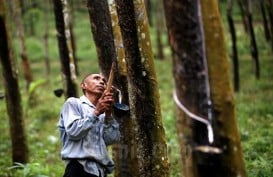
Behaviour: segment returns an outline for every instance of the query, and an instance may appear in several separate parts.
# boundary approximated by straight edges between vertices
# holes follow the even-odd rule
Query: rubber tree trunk
[[[177,127],[179,135],[179,140],[181,148],[181,156],[183,167],[183,172],[185,177],[227,177],[246,176],[243,163],[237,124],[235,118],[233,94],[230,81],[228,64],[222,27],[221,24],[217,1],[207,0],[202,2],[197,0],[191,1],[172,1],[164,0],[166,19],[170,44],[172,49],[175,84],[175,101],[178,106],[177,113]],[[212,125],[213,131],[209,131],[208,125]]]
[[[123,117],[119,120],[121,133],[123,135],[121,139],[119,144],[114,147],[115,151],[114,152],[114,156],[116,163],[115,177],[127,177],[138,176],[134,173],[138,167],[136,150],[134,145],[132,141],[134,138],[134,131],[133,123],[128,114],[127,116]],[[110,5],[110,12],[112,21],[113,33],[115,40],[115,44],[117,57],[118,69],[119,74],[118,85],[121,89],[122,93],[122,103],[129,105],[128,94],[127,70],[125,58],[125,53],[120,28],[118,24],[118,20],[115,2]]]
[[[227,9],[227,18],[230,32],[231,36],[232,44],[232,53],[233,71],[233,86],[235,91],[238,92],[240,88],[240,84],[239,67],[239,62],[237,48],[237,42],[236,31],[234,23],[232,16],[232,10],[234,1],[232,0],[228,0]]]
[[[25,80],[26,80],[26,88],[28,89],[30,84],[32,81],[33,80],[31,70],[29,61],[28,56],[25,39],[24,25],[23,25],[21,9],[20,1],[18,0],[12,0],[11,7],[12,5],[12,10],[15,21],[17,31],[17,35],[20,43],[20,56],[22,63],[22,68]]]
[[[70,4],[69,6],[68,0],[61,0],[63,5],[64,20],[65,28],[65,32],[66,42],[69,54],[69,59],[70,67],[71,77],[74,82],[76,82],[77,74],[77,67],[75,55],[75,44],[74,38],[73,27],[71,11]]]
[[[264,33],[266,41],[269,42],[271,39],[270,30],[269,26],[268,19],[265,6],[265,0],[261,0],[259,3],[262,16],[263,21]]]
[[[156,35],[157,57],[158,59],[163,60],[165,58],[164,53],[163,43],[162,41],[163,33],[166,31],[164,27],[165,27],[164,15],[163,6],[163,2],[164,1],[160,0],[157,3],[157,5],[155,11],[155,21]]]
[[[250,38],[250,49],[253,62],[253,66],[256,79],[259,79],[260,77],[260,67],[259,58],[258,49],[256,41],[255,33],[253,24],[252,15],[252,0],[247,0],[247,14],[248,26]]]
[[[34,36],[36,35],[36,31],[35,26],[37,18],[37,13],[30,13],[30,14],[27,21],[26,21],[25,25],[25,29],[29,28],[28,29],[28,34],[32,35],[30,36]],[[38,1],[32,1],[26,2],[25,0],[25,5],[30,7],[29,9],[33,10],[37,10],[38,8]]]
[[[72,1],[68,1],[69,3],[68,9],[69,11],[69,17],[70,17],[68,22],[68,26],[70,33],[71,46],[73,50],[71,51],[73,56],[74,62],[75,72],[76,76],[79,76],[80,72],[79,74],[78,62],[78,58],[76,54],[77,48],[75,37],[74,28],[74,10],[72,4],[73,2]]]
[[[237,0],[241,14],[243,25],[245,32],[247,33],[249,32],[247,19],[246,10],[247,12],[246,7],[246,0]]]
[[[114,84],[117,88],[121,90],[122,98],[122,102],[128,105],[128,94],[126,72],[126,68],[124,56],[124,51],[122,45],[122,41],[119,29],[117,25],[117,17],[114,6],[111,11],[113,22],[111,21],[111,17],[107,0],[88,0],[87,3],[91,26],[91,28],[97,51],[99,64],[99,67],[104,75],[108,76],[111,66],[112,62],[114,62],[116,67],[115,66]],[[128,116],[123,117],[118,117],[118,122],[120,123],[121,137],[120,143],[112,148],[114,152],[114,156],[116,167],[115,172],[115,176],[124,177],[128,177],[132,176],[132,170],[136,164],[136,162],[133,157],[136,154],[132,153],[133,149],[131,147],[132,134],[132,130],[133,130],[131,121]],[[112,22],[114,28],[112,30]],[[119,101],[116,99],[117,103]]]
[[[28,153],[28,148],[25,129],[24,128],[24,124],[23,113],[21,97],[15,65],[13,56],[12,54],[11,41],[7,27],[5,13],[5,0],[0,0],[0,58],[2,66],[3,81],[5,89],[5,94],[7,110],[7,113],[9,117],[10,132],[12,144],[12,161],[14,162],[27,163],[29,158]]]
[[[124,45],[127,64],[128,83],[130,114],[132,120],[134,124],[135,138],[132,143],[134,143],[137,155],[138,169],[134,169],[135,171],[134,176],[139,177],[155,177],[168,176],[168,171],[169,167],[167,153],[167,149],[165,139],[165,134],[161,118],[161,113],[159,101],[159,93],[157,83],[157,79],[155,74],[151,44],[147,17],[143,1],[141,0],[128,1],[120,0],[116,0],[117,9],[120,27]]]
[[[266,3],[266,7],[268,14],[270,26],[271,42],[272,52],[273,50],[273,1],[271,0],[267,0]]]
[[[96,49],[98,57],[99,67],[100,68],[102,73],[107,77],[111,68],[112,62],[116,62],[116,55],[113,36],[111,21],[111,20],[108,3],[107,0],[88,0],[87,3],[87,7],[88,9],[92,32],[94,41],[95,41]]]
[[[167,28],[168,28],[169,42],[172,50],[173,60],[173,73],[175,80],[175,93],[179,103],[189,110],[191,113],[202,117],[202,120],[206,121],[208,120],[209,106],[209,90],[207,90],[206,70],[205,55],[205,51],[203,47],[202,24],[198,17],[199,9],[197,0],[191,1],[183,0],[185,1],[172,1],[164,0]],[[181,156],[183,167],[183,172],[185,177],[196,177],[201,176],[199,173],[200,169],[198,167],[200,157],[196,156],[195,148],[203,145],[204,146],[209,144],[208,137],[207,126],[193,119],[182,111],[178,109],[177,112],[177,126],[179,141],[181,149]]]
[[[153,15],[152,11],[153,13],[152,9],[153,11],[152,6],[153,8],[151,0],[144,0],[146,9],[146,12],[150,26],[153,26],[153,21],[152,18],[153,20],[152,16],[153,18],[152,13]]]
[[[213,170],[219,172],[220,176],[226,176],[233,177],[238,176],[245,177],[246,173],[244,165],[242,150],[240,143],[240,136],[238,128],[235,109],[234,94],[231,85],[229,71],[230,71],[225,43],[224,31],[220,14],[218,10],[218,2],[213,0],[204,0],[200,1],[202,8],[203,25],[204,30],[207,55],[207,59],[209,72],[213,106],[215,139],[215,146],[222,148],[223,152],[220,156],[219,162]]]
[[[45,74],[46,78],[49,78],[50,72],[50,66],[49,49],[48,43],[49,31],[49,0],[45,0],[44,3],[43,9],[44,11],[44,23],[45,27],[44,28],[45,32],[44,30],[43,41],[45,57]]]
[[[64,9],[64,5],[63,7],[65,1],[59,0],[53,0],[55,18],[55,22],[57,33],[58,44],[62,70],[62,74],[64,81],[64,90],[65,96],[66,98],[71,97],[75,97],[78,95],[77,91],[77,87],[75,69],[74,71],[75,66],[72,59],[71,58],[72,56],[70,55],[71,49],[71,43],[68,41],[71,40],[67,38],[66,34],[69,30],[67,23],[65,20],[63,11]]]

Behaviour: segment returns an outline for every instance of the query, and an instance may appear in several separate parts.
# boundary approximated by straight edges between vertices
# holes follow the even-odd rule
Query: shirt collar
[[[81,99],[82,103],[85,103],[89,105],[90,106],[95,108],[95,105],[89,101],[89,99],[84,95],[83,95],[80,97],[80,101]]]

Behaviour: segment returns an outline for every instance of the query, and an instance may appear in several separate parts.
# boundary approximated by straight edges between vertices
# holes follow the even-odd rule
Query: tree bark
[[[184,177],[227,177],[246,176],[243,163],[239,137],[235,115],[233,95],[228,75],[229,71],[225,47],[224,37],[219,14],[217,1],[210,0],[178,1],[172,1],[164,0],[166,19],[170,44],[172,49],[175,84],[175,101],[180,109],[177,109],[177,126],[180,139],[179,140],[181,148],[181,156],[183,164]],[[212,131],[209,130],[212,125]]]
[[[237,0],[239,6],[240,12],[241,10],[241,15],[244,29],[247,34],[249,32],[247,19],[246,10],[246,5],[245,7],[246,3],[246,0]]]
[[[45,0],[44,6],[43,11],[44,9],[44,23],[45,27],[44,31],[43,40],[45,56],[45,74],[47,78],[49,78],[50,72],[50,66],[49,49],[48,44],[49,28],[49,0]]]
[[[239,62],[237,48],[237,44],[236,31],[234,23],[232,16],[233,0],[229,0],[227,6],[227,18],[230,32],[231,36],[232,44],[232,53],[233,71],[233,83],[234,89],[237,93],[239,91],[240,87],[239,67]]]
[[[98,57],[99,67],[104,75],[108,76],[111,66],[112,62],[114,62],[116,67],[114,73],[114,85],[121,90],[122,98],[122,102],[128,105],[128,90],[127,85],[126,70],[122,40],[120,34],[120,30],[117,26],[117,16],[114,7],[112,8],[111,13],[113,18],[113,22],[111,21],[111,17],[107,0],[88,0],[87,4],[93,36],[96,46]],[[115,176],[123,177],[127,177],[134,176],[132,171],[135,167],[136,164],[134,150],[132,147],[132,122],[128,116],[123,117],[117,117],[120,124],[121,136],[120,143],[113,147],[115,161],[116,165]],[[112,22],[114,27],[114,34],[112,27]],[[115,41],[114,39],[114,35],[115,33]]]
[[[60,59],[61,60],[62,72],[64,79],[64,86],[65,94],[66,98],[71,97],[76,97],[78,93],[77,92],[77,87],[75,70],[72,70],[74,69],[69,66],[74,66],[73,60],[71,60],[71,55],[69,55],[69,53],[71,49],[70,47],[71,43],[68,43],[66,33],[68,29],[66,27],[63,11],[63,7],[62,0],[53,0],[54,9],[55,19],[57,34],[58,43]]]
[[[135,172],[138,167],[136,153],[136,147],[132,141],[134,138],[134,131],[133,123],[129,116],[131,115],[127,115],[119,120],[121,133],[122,137],[119,144],[114,147],[114,156],[116,163],[117,167],[115,171],[115,177],[131,177],[136,176]],[[118,20],[115,2],[110,5],[110,11],[112,22],[113,29],[113,33],[115,44],[117,57],[118,69],[119,77],[117,87],[121,88],[122,94],[122,103],[129,105],[128,94],[127,70],[125,58],[125,53],[120,28],[118,24]]]
[[[35,1],[29,1],[28,4],[30,6],[29,10],[32,11],[29,16],[28,21],[27,19],[27,23],[25,23],[25,26],[28,26],[29,30],[29,34],[32,36],[35,36],[36,35],[35,22],[37,19],[37,15],[35,11],[33,14],[33,10],[34,12],[38,7],[38,2],[34,0]]]
[[[12,6],[13,15],[14,17],[17,30],[17,35],[20,41],[20,56],[22,63],[22,68],[25,80],[26,80],[26,88],[28,88],[33,79],[32,80],[32,75],[29,61],[27,51],[25,40],[25,36],[24,27],[22,20],[21,6],[19,0],[12,0],[11,6]]]
[[[260,4],[260,8],[262,16],[263,21],[264,33],[266,41],[269,42],[271,39],[270,30],[268,21],[267,16],[265,5],[265,0],[262,0],[258,3]]]
[[[77,48],[75,37],[74,28],[74,10],[72,5],[73,1],[70,1],[71,3],[68,8],[71,9],[69,14],[70,14],[70,19],[68,25],[68,27],[70,32],[71,38],[70,36],[71,40],[72,54],[73,55],[75,71],[76,76],[79,76],[80,72],[79,74],[78,62],[78,58],[76,54]]]
[[[64,18],[65,30],[65,32],[66,42],[69,54],[69,58],[71,77],[72,81],[76,83],[77,73],[77,67],[75,56],[75,46],[74,41],[73,26],[72,19],[70,6],[68,2],[68,0],[60,0],[62,1]]]
[[[165,29],[164,27],[165,27],[164,15],[163,8],[163,1],[161,0],[159,0],[155,10],[155,24],[156,32],[157,50],[157,58],[161,60],[163,60],[165,58],[164,55],[164,50],[162,40],[163,33]]]
[[[238,128],[235,109],[234,94],[231,87],[229,67],[223,27],[218,9],[218,2],[213,0],[203,0],[200,1],[202,8],[203,25],[204,30],[207,55],[207,59],[209,72],[213,106],[214,120],[213,122],[215,134],[215,146],[221,147],[223,151],[219,159],[220,163],[213,167],[213,171],[219,172],[220,176],[234,177],[237,176],[245,177],[246,173],[244,165],[242,150],[240,143],[240,136]]]
[[[102,71],[101,72],[107,77],[108,77],[110,69],[111,69],[112,62],[116,62],[116,55],[113,36],[111,21],[111,20],[108,3],[107,0],[88,0],[87,2],[87,6],[89,14],[92,32],[96,47],[96,49],[98,56],[99,67]]]
[[[197,0],[191,1],[183,0],[185,1],[172,1],[164,0],[167,27],[169,36],[169,42],[172,50],[173,60],[173,73],[175,80],[175,93],[180,103],[192,113],[201,117],[203,117],[204,121],[208,121],[209,105],[210,98],[209,91],[207,87],[205,60],[206,58],[203,46],[203,37],[201,32],[202,26],[198,17],[198,8],[199,9]],[[177,110],[177,126],[179,141],[181,149],[181,156],[183,167],[183,172],[185,177],[195,177],[200,176],[198,165],[200,157],[195,156],[195,147],[198,147],[202,145],[208,145],[208,134],[206,125],[195,120],[180,110]]]
[[[154,67],[153,58],[149,33],[148,22],[144,6],[144,2],[141,0],[128,1],[116,0],[119,23],[123,40],[127,65],[129,99],[130,109],[130,115],[135,127],[135,142],[137,157],[138,169],[134,169],[135,171],[134,176],[143,177],[155,177],[168,176],[168,169],[169,167],[166,149],[165,136],[164,129],[162,124],[159,100],[159,94]]]
[[[21,97],[20,92],[16,70],[12,53],[11,42],[8,31],[6,23],[5,11],[5,7],[4,0],[0,0],[0,58],[2,66],[2,72],[4,80],[3,79],[5,90],[5,95],[6,99],[7,111],[9,118],[10,130],[12,145],[12,162],[28,163],[28,149],[26,137],[26,133],[24,127],[24,123]]]
[[[147,15],[150,26],[153,26],[153,21],[152,18],[153,20],[152,16],[153,12],[152,14],[153,10],[152,12],[152,4],[151,0],[144,0],[145,4],[146,13]]]
[[[253,66],[256,79],[259,79],[260,77],[260,68],[259,59],[258,48],[256,42],[255,34],[254,29],[252,17],[252,0],[247,0],[247,14],[248,26],[250,38],[250,48],[251,54],[253,61]]]
[[[267,8],[269,19],[270,27],[271,41],[271,45],[272,51],[273,53],[273,1],[271,0],[267,0],[266,6]]]

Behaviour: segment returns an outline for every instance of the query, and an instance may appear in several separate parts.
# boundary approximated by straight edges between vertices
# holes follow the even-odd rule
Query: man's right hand
[[[109,114],[111,113],[112,105],[114,100],[113,99],[113,93],[109,92],[105,92],[107,93],[104,93],[100,99],[99,98],[97,105],[96,103],[96,108],[94,112],[95,115],[98,116],[101,114],[105,113]]]

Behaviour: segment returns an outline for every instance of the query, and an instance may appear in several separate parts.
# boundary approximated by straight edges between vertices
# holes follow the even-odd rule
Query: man
[[[62,108],[58,125],[60,132],[62,143],[61,158],[65,160],[67,165],[65,171],[64,177],[105,177],[107,174],[112,172],[114,168],[114,164],[108,154],[106,146],[116,142],[120,139],[119,125],[115,119],[111,115],[111,108],[113,101],[113,93],[109,92],[105,92],[106,84],[105,78],[99,74],[89,74],[82,81],[81,85],[84,95],[79,98],[74,98],[72,97],[67,99]]]

